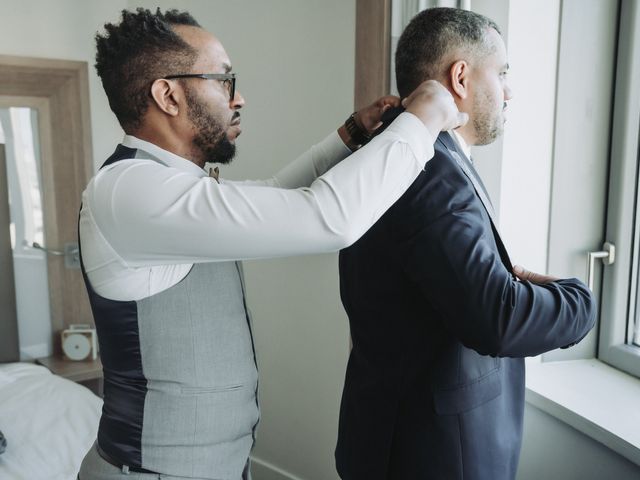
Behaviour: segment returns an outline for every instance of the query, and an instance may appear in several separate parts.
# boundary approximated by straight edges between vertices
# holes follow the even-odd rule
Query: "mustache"
[[[235,122],[240,120],[240,114],[239,112],[235,112],[233,116],[232,115],[231,123]]]

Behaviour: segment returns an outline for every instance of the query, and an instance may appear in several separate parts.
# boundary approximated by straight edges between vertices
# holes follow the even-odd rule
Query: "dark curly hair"
[[[473,60],[480,60],[493,51],[485,42],[487,28],[493,28],[500,34],[497,24],[485,16],[466,10],[451,8],[431,8],[418,13],[411,21],[402,34],[397,45],[395,64],[397,87],[401,96],[406,97],[422,82],[429,79],[439,79],[449,66],[442,63],[448,53],[457,49],[468,52]]]
[[[187,72],[196,60],[198,53],[171,28],[176,25],[201,26],[190,14],[173,9],[162,13],[158,7],[155,13],[147,9],[139,8],[134,12],[123,9],[120,24],[108,23],[104,25],[105,34],[97,33],[95,37],[97,50],[95,67],[101,80],[111,108],[123,129],[128,133],[137,130],[148,107],[150,87],[154,80],[170,74]]]

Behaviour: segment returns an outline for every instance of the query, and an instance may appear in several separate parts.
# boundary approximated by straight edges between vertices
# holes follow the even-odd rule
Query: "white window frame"
[[[640,138],[640,58],[640,7],[635,0],[623,0],[621,4],[613,122],[607,221],[605,239],[616,246],[615,264],[604,268],[601,310],[601,325],[598,354],[599,359],[630,374],[640,377],[640,347],[631,345],[637,311],[638,275],[640,271],[640,226],[638,184],[638,173]]]

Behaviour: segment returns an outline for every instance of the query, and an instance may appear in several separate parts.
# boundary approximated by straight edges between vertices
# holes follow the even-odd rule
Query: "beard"
[[[206,107],[196,94],[189,89],[185,89],[185,94],[187,102],[188,108],[187,112],[189,120],[192,122],[195,132],[192,142],[195,149],[204,163],[210,162],[224,164],[230,163],[235,156],[236,152],[236,146],[229,139],[226,132],[226,128],[222,124],[217,116],[210,111]],[[239,116],[239,112],[235,112],[233,118],[234,119]]]
[[[494,106],[495,102],[491,96],[485,92],[480,92],[475,98],[473,106],[473,125],[476,136],[476,145],[488,145],[497,139],[504,132],[504,121],[502,111],[496,111]]]

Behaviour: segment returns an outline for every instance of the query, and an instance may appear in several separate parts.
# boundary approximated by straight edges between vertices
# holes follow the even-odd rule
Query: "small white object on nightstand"
[[[61,335],[62,349],[66,357],[70,360],[78,361],[90,358],[94,360],[97,358],[97,337],[95,329],[87,325],[76,324],[70,325],[68,329],[62,331]]]

